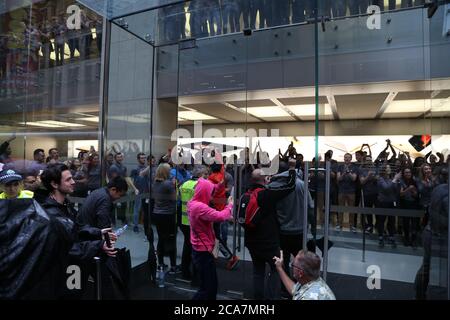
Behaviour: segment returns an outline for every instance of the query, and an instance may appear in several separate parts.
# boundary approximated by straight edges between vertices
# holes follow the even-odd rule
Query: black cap
[[[22,181],[22,176],[15,171],[11,169],[7,169],[0,172],[0,183],[3,184],[7,184],[11,182],[18,181]]]

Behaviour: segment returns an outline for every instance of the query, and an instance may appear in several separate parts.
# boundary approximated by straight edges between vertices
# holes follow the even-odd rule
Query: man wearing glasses
[[[291,265],[293,278],[297,280],[295,284],[283,269],[283,254],[280,250],[280,257],[275,256],[274,258],[275,265],[282,281],[286,288],[286,290],[292,294],[294,300],[336,300],[332,291],[320,276],[320,272],[321,260],[319,256],[312,252],[305,250],[300,250]]]

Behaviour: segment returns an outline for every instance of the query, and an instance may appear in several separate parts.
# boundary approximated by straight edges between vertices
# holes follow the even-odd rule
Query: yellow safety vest
[[[18,199],[25,199],[32,198],[34,197],[34,193],[32,191],[26,190],[22,190],[19,194],[17,198]],[[6,194],[5,192],[4,192],[0,194],[0,199],[9,199]]]
[[[187,213],[187,202],[191,200],[193,198],[195,191],[195,187],[198,182],[199,181],[193,180],[189,180],[182,184],[180,188],[181,200],[182,206],[181,204],[182,218],[182,224],[185,225],[189,226],[190,225],[189,220]]]

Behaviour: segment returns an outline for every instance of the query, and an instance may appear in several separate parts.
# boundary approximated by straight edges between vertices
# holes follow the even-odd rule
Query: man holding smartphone
[[[41,177],[42,182],[46,189],[50,191],[49,195],[42,204],[42,206],[55,226],[56,235],[59,239],[58,244],[60,247],[58,258],[54,260],[51,272],[52,275],[51,284],[54,288],[53,292],[54,298],[61,299],[80,299],[84,292],[87,282],[88,273],[85,271],[87,266],[92,262],[94,257],[103,254],[114,258],[117,252],[114,246],[115,241],[117,238],[110,228],[104,229],[100,229],[76,223],[76,218],[77,214],[67,200],[67,196],[73,192],[75,182],[68,167],[63,164],[51,164],[43,173]],[[67,285],[68,269],[72,265],[79,266],[82,271],[81,278],[81,289],[69,289]],[[111,239],[110,246],[105,241],[105,235]]]

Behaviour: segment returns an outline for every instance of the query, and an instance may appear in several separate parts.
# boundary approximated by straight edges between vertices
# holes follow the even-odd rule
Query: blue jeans
[[[136,196],[134,204],[133,219],[134,226],[137,226],[139,223],[139,218],[140,212],[142,205],[142,195],[140,194]]]
[[[223,32],[224,34],[228,33],[228,22],[230,26],[230,32],[232,33],[239,32],[240,30],[240,26],[239,17],[240,19],[238,5],[235,3],[224,4],[223,23]]]

